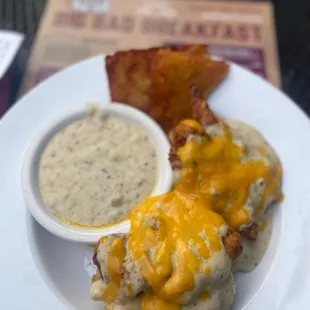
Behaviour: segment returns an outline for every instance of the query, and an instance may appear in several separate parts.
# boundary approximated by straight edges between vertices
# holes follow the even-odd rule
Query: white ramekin
[[[130,225],[128,220],[123,221],[114,225],[96,229],[81,228],[76,226],[72,226],[60,220],[43,202],[39,187],[38,176],[39,164],[41,155],[47,144],[52,137],[63,128],[73,122],[86,117],[87,114],[85,109],[81,109],[65,115],[40,131],[35,139],[31,142],[24,159],[21,176],[23,193],[26,204],[29,210],[33,216],[42,226],[53,234],[61,238],[72,241],[91,244],[95,243],[103,236],[115,233],[128,232]],[[152,193],[153,196],[162,194],[170,190],[172,185],[172,170],[168,158],[168,154],[170,146],[166,135],[159,126],[148,116],[142,112],[129,106],[117,103],[113,103],[99,109],[108,111],[110,115],[121,117],[143,128],[148,135],[156,150],[157,156],[158,177],[157,182]]]

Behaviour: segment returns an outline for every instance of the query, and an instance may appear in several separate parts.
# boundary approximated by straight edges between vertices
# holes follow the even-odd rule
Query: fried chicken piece
[[[150,286],[143,277],[141,272],[139,263],[133,257],[127,247],[127,241],[128,243],[127,235],[123,234],[121,235],[111,235],[105,243],[100,242],[94,253],[94,262],[97,268],[97,273],[93,276],[90,294],[93,300],[102,301],[102,296],[108,285],[111,280],[108,269],[108,259],[110,251],[110,246],[114,239],[119,238],[123,238],[126,251],[126,255],[122,264],[121,279],[119,285],[119,289],[113,303],[114,306],[131,303],[130,302],[141,293],[149,291]],[[242,247],[240,235],[235,231],[231,229],[228,229],[226,234],[222,239],[224,247],[228,256],[232,259],[238,258],[242,250]],[[194,289],[187,297],[189,301],[193,295],[190,294],[196,294]]]
[[[97,268],[97,272],[105,282],[109,282],[109,277],[107,267],[106,269],[107,264],[104,264],[104,269],[102,269],[99,260],[102,260],[107,261],[107,254],[112,238],[112,236],[108,236],[110,237],[105,237],[100,240],[94,250],[93,261],[94,264]],[[100,252],[99,248],[100,244],[104,246],[102,247]],[[99,280],[98,279],[98,275],[95,275],[95,279]]]
[[[257,239],[258,231],[258,223],[255,221],[251,221],[247,226],[240,231],[247,239],[251,241],[255,241]]]
[[[229,228],[226,235],[223,237],[223,241],[227,254],[232,258],[230,259],[234,259],[238,258],[241,253],[243,248],[242,241],[240,234],[236,231],[230,228]]]
[[[180,120],[190,118],[192,114],[192,109],[190,103],[191,94],[189,88],[192,83],[196,83],[205,95],[209,93],[221,82],[228,72],[228,66],[225,62],[212,60],[207,55],[207,48],[203,45],[186,45],[182,46],[155,48],[143,50],[134,50],[118,52],[111,56],[106,56],[106,67],[110,88],[112,101],[125,103],[135,107],[143,111],[148,114],[159,123],[166,132],[178,124]]]
[[[96,264],[97,269],[96,273],[92,276],[92,283],[93,283],[101,279],[102,279],[102,277],[100,269],[100,265],[98,265]]]
[[[218,121],[214,114],[209,107],[207,101],[200,90],[196,84],[192,84],[190,87],[191,93],[191,104],[193,111],[193,118],[197,120],[201,124],[204,126],[214,124],[218,122]]]
[[[132,255],[128,252],[125,258],[123,265],[122,271],[122,275],[124,286],[128,288],[126,295],[126,297],[134,297],[136,296],[141,292],[147,289],[147,285],[140,271],[137,261],[135,261]]]
[[[92,282],[94,282],[100,279],[101,277],[102,279],[102,274],[101,267],[97,258],[98,249],[100,244],[100,242],[97,242],[99,243],[95,246],[94,251],[93,260],[93,264],[97,267],[97,271],[95,275],[92,278]]]
[[[147,286],[143,278],[137,263],[133,258],[131,254],[127,249],[127,234],[115,234],[104,237],[100,240],[94,250],[93,261],[94,264],[97,268],[96,274],[92,278],[91,298],[100,302],[103,291],[106,289],[107,285],[111,280],[108,268],[108,262],[111,244],[116,239],[122,239],[126,249],[126,254],[121,269],[121,280],[119,286],[119,290],[116,297],[116,301],[121,303],[133,297],[137,296],[140,292],[144,291]]]
[[[186,144],[186,143],[188,139],[191,135],[200,136],[206,136],[205,130],[204,129],[197,121],[193,120],[183,120],[174,128],[169,132],[168,137],[171,144],[171,146],[169,154],[169,161],[170,161],[173,168],[181,168],[180,163],[181,165],[179,158],[177,154],[178,149]]]
[[[196,84],[190,85],[192,111],[194,119],[183,120],[175,127],[170,131],[168,135],[171,146],[169,155],[169,159],[171,163],[173,168],[181,168],[181,164],[178,157],[177,152],[179,148],[185,145],[188,139],[192,135],[199,136],[203,136],[207,137],[206,133],[203,126],[213,124],[218,122],[215,116],[209,107],[206,100]]]

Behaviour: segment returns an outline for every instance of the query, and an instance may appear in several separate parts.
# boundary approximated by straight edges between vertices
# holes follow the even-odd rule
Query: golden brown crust
[[[156,49],[151,49],[149,50],[118,52],[111,56],[106,56],[106,69],[108,77],[112,101],[126,103],[147,112],[149,102],[148,95],[151,82],[149,75],[151,60],[154,56],[156,52]]]
[[[205,125],[209,125],[217,123],[218,121],[217,119],[209,107],[207,101],[200,90],[196,84],[192,84],[190,87],[191,93],[191,103],[193,111],[193,118],[200,122],[200,124]]]
[[[244,228],[240,231],[247,239],[251,241],[255,241],[257,239],[258,231],[258,223],[256,221],[252,221]]]
[[[192,95],[190,87],[194,82],[203,95],[207,96],[210,90],[214,89],[213,81],[208,77],[214,75],[212,62],[215,62],[206,56],[192,56],[190,52],[186,53],[179,53],[168,50],[160,50],[155,56],[152,64],[151,77],[152,82],[150,92],[151,114],[161,125],[166,132],[178,124],[180,120],[192,118]]]
[[[97,267],[96,275],[95,273],[92,277],[92,283],[98,280],[103,278],[101,270],[101,267],[97,259],[97,253],[100,243],[99,241],[95,246],[91,246],[94,248],[93,260],[93,264]]]
[[[213,124],[218,122],[215,116],[209,107],[206,100],[196,84],[189,85],[191,96],[191,102],[192,112],[194,120],[183,120],[180,122],[170,131],[168,135],[171,146],[169,155],[169,159],[171,163],[173,168],[181,168],[177,152],[179,148],[185,145],[187,138],[191,135],[207,136],[203,127],[203,126]],[[195,123],[195,119],[197,122]]]
[[[92,277],[92,283],[93,283],[101,279],[102,279],[101,273],[100,272],[98,268],[98,265],[97,267],[97,271],[96,272]]]
[[[240,234],[236,231],[230,228],[229,228],[226,235],[223,237],[223,241],[226,252],[230,257],[232,259],[236,259],[241,253],[243,248],[242,244],[242,240]]]
[[[110,89],[111,97],[112,101],[126,103],[142,110],[147,113],[150,108],[150,95],[151,79],[150,75],[152,62],[156,54],[161,50],[170,50],[181,53],[188,52],[192,55],[201,56],[207,53],[207,48],[203,45],[177,45],[179,46],[165,47],[157,47],[141,50],[137,50],[119,51],[110,56],[107,56],[105,60]]]
[[[226,75],[228,71],[228,65],[222,61],[214,61],[207,56],[207,48],[203,45],[183,45],[171,47],[154,48],[143,50],[134,50],[118,52],[111,56],[106,56],[106,69],[108,76],[112,101],[121,102],[128,104],[137,108],[148,114],[158,122],[166,132],[178,124],[180,120],[192,117],[192,108],[190,104],[191,94],[189,87],[192,83],[196,83],[203,94],[206,95],[216,87]]]
[[[98,244],[95,246],[94,251],[93,259],[93,263],[97,268],[97,272],[93,277],[92,282],[94,282],[94,278],[98,280],[101,278],[103,278],[102,274],[101,267],[97,259],[97,253],[100,243],[99,241]]]
[[[173,168],[181,168],[180,165],[179,158],[177,154],[178,149],[186,144],[187,139],[191,135],[203,136],[207,136],[203,128],[197,123],[193,120],[183,120],[174,128],[169,132],[168,136],[171,146],[169,154],[169,160],[171,163]]]

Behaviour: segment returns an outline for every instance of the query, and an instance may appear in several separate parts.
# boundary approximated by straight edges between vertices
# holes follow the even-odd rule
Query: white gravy
[[[247,153],[243,159],[244,161],[259,160],[263,160],[268,165],[274,166],[278,160],[278,156],[277,155],[271,146],[259,132],[253,127],[240,121],[226,119],[225,122],[229,127],[234,139],[234,143],[247,149]],[[264,229],[260,229],[256,241],[250,241],[246,238],[242,238],[243,250],[241,255],[233,263],[233,270],[247,272],[252,271],[259,263],[263,257],[268,247],[272,232],[272,224],[273,220],[272,215],[272,210],[267,208],[268,204],[265,205],[266,210],[262,217],[256,220],[263,223]],[[250,186],[248,199],[245,206],[249,214],[252,216],[260,203],[265,187],[263,180],[258,179]],[[210,136],[224,135],[221,127],[217,124],[215,125],[207,126],[206,130]],[[262,155],[259,150],[260,147],[264,147],[266,154]],[[273,197],[269,197],[268,201],[271,201]]]
[[[265,215],[262,219],[263,227],[259,229],[259,232],[256,241],[250,241],[246,238],[242,238],[243,250],[241,254],[237,259],[233,261],[233,271],[237,271],[248,272],[252,271],[257,266],[264,256],[269,244],[272,234],[273,223],[272,208],[269,208]]]
[[[49,142],[41,157],[39,169],[39,179],[41,195],[45,204],[61,218],[72,223],[88,226],[99,226],[119,220],[126,216],[131,207],[151,194],[157,178],[157,163],[156,152],[147,135],[141,128],[121,118],[111,117],[105,112],[95,110],[87,117],[71,124],[56,134]]]

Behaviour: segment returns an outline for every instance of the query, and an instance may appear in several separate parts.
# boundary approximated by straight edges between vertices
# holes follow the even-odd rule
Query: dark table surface
[[[282,82],[282,87],[285,93],[289,96],[304,110],[310,115],[310,76],[310,0],[273,0],[275,12],[278,46],[280,59]],[[26,64],[40,19],[43,12],[46,0],[0,0],[0,29],[6,29],[19,31],[26,34],[26,38],[13,69],[13,85],[12,94],[14,98],[25,70]]]

